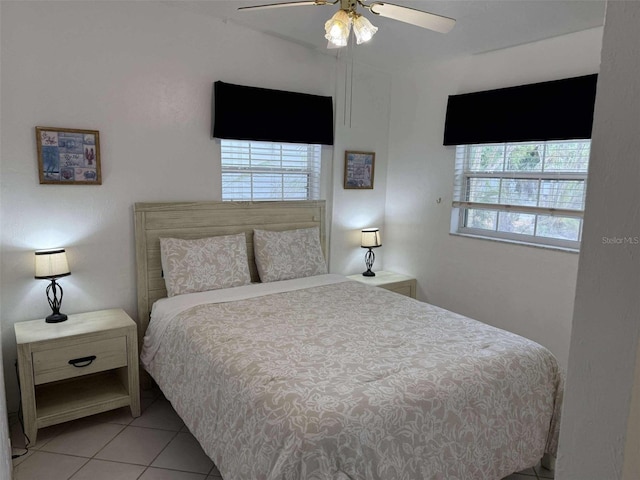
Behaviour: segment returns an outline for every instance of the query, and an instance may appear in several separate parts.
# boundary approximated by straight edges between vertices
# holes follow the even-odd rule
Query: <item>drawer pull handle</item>
[[[75,367],[80,368],[88,366],[97,358],[94,354],[90,356],[74,359],[72,359],[67,362]]]

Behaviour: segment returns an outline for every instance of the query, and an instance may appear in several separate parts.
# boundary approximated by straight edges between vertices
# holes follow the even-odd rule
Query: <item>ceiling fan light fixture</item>
[[[369,41],[378,30],[378,27],[376,27],[365,17],[361,15],[357,15],[353,21],[353,27],[356,38],[357,44],[361,44]]]
[[[326,38],[328,42],[328,48],[339,48],[347,46],[352,24],[358,45],[359,44],[369,41],[379,29],[370,23],[368,19],[357,13],[358,6],[378,16],[396,20],[440,33],[447,33],[454,27],[456,20],[451,18],[412,8],[388,3],[384,0],[296,0],[283,2],[241,7],[237,10],[246,11],[298,6],[331,6],[339,4],[340,9],[325,23]]]
[[[347,45],[351,24],[351,19],[346,11],[342,10],[338,10],[325,24],[325,29],[326,33],[325,38],[333,45],[340,47]]]

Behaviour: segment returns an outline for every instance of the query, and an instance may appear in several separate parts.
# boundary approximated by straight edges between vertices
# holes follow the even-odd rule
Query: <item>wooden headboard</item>
[[[327,251],[325,217],[325,200],[312,201],[252,202],[184,202],[162,203],[138,203],[134,204],[135,228],[137,288],[138,330],[140,342],[147,328],[153,302],[167,296],[161,266],[159,237],[169,237],[191,239],[214,236],[245,233],[247,244],[247,251],[252,281],[259,281],[253,250],[253,228],[278,231],[319,226],[321,245],[326,258],[328,258]]]

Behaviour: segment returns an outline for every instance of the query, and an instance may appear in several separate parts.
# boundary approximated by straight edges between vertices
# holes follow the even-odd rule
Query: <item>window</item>
[[[457,233],[574,249],[578,250],[581,239],[590,146],[590,140],[558,141],[490,144],[478,145],[458,145],[456,152],[456,170],[452,222],[452,233]]]
[[[222,187],[222,200],[229,201],[254,200],[310,200],[319,199],[320,187],[321,145],[314,145],[267,142],[259,141],[230,140],[221,139]]]

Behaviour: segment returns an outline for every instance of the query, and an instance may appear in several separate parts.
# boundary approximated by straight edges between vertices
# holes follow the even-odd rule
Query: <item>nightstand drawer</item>
[[[127,366],[127,341],[126,336],[104,339],[41,351],[33,352],[34,385],[36,385],[71,378],[121,367]]]

